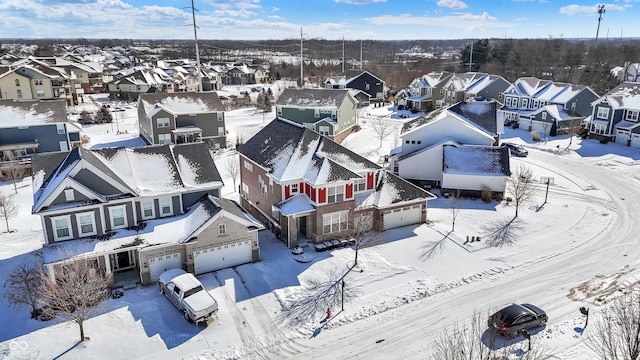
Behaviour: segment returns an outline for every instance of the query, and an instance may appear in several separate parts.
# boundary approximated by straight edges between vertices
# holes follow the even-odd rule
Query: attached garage
[[[413,205],[415,206],[394,209],[383,212],[383,229],[385,230],[399,227],[421,223],[422,207],[419,205]]]
[[[169,253],[164,255],[154,257],[150,257],[148,260],[151,283],[158,281],[160,274],[167,270],[174,268],[182,268],[182,257],[180,252],[173,253]]]
[[[617,129],[616,131],[615,138],[615,142],[620,144],[627,145],[628,141],[630,138],[630,131],[628,130]]]
[[[240,242],[222,245],[210,246],[202,248],[198,248],[194,249],[194,271],[196,275],[247,263],[252,262],[252,243],[249,239]]]
[[[640,134],[632,133],[631,144],[632,147],[640,148]]]

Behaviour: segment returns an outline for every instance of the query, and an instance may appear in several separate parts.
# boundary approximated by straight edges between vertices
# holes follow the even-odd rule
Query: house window
[[[70,239],[72,239],[70,215],[65,215],[67,216],[63,216],[55,217],[51,218],[53,229],[54,241],[60,241]]]
[[[547,113],[545,112],[543,112],[542,111],[541,116],[543,120],[546,120],[547,117]]]
[[[528,99],[522,99],[522,107],[524,108],[528,108],[528,103],[529,105]]]
[[[247,198],[249,194],[249,188],[247,184],[243,183],[242,182],[241,191],[241,195],[245,198]]]
[[[141,202],[141,207],[142,219],[147,219],[154,218],[154,211],[153,200],[147,200]]]
[[[36,92],[36,96],[39,97],[45,97],[45,91],[41,89],[37,89]]]
[[[354,188],[356,192],[358,192],[366,190],[366,178],[362,178],[360,179],[356,179],[354,182]]]
[[[76,219],[78,224],[78,230],[79,236],[88,236],[97,234],[96,230],[94,214],[93,212],[88,212],[86,213],[81,213],[76,215]]]
[[[319,117],[320,119],[320,113],[319,109],[314,109],[314,118],[318,119]]]
[[[157,128],[165,128],[170,126],[170,122],[169,118],[158,118],[157,121]]]
[[[282,107],[276,107],[277,112],[277,116],[282,116]]]
[[[274,188],[273,181],[270,177],[269,180],[269,192],[272,193],[274,192]]]
[[[331,113],[331,117],[332,119],[336,119],[338,114],[337,110],[332,110]]]
[[[328,126],[319,126],[319,132],[321,135],[328,136],[330,135],[330,127]]]
[[[252,172],[253,170],[252,164],[245,160],[244,162],[244,166],[248,171]]]
[[[57,133],[60,135],[64,134],[66,133],[65,128],[65,124],[61,123],[57,123],[59,124],[56,124],[57,129]]]
[[[607,125],[603,124],[594,124],[593,123],[591,132],[597,134],[602,135],[606,135],[607,133]]]
[[[334,212],[336,213],[323,214],[323,234],[328,234],[348,230],[348,211]]]
[[[338,186],[330,187],[327,188],[327,202],[329,203],[333,203],[340,202],[344,200],[344,188],[343,184]]]
[[[40,79],[36,79],[35,81],[34,79],[34,84],[37,86],[41,86],[43,85],[43,81]]]
[[[367,83],[365,85],[365,90],[370,90],[370,85],[371,84]]]
[[[158,143],[161,144],[171,144],[171,134],[158,134]]]
[[[18,87],[20,86],[20,81],[19,79],[15,79],[15,86]]]
[[[224,113],[220,112],[218,113],[217,114],[217,120],[219,121],[223,121],[224,119]]]
[[[172,215],[173,211],[172,210],[172,199],[170,198],[164,198],[160,200],[160,216],[165,217],[163,216],[168,216]]]
[[[19,98],[23,98],[22,92],[21,90],[17,90],[17,97]]]
[[[609,108],[603,107],[597,107],[597,113],[596,117],[599,119],[608,119],[609,115]]]
[[[65,197],[66,201],[73,201],[75,200],[74,191],[73,189],[66,189],[65,191],[64,189]]]
[[[116,229],[128,227],[126,216],[126,205],[121,205],[123,206],[111,207],[109,208],[109,212],[112,228],[112,229]]]
[[[637,122],[638,120],[639,115],[639,111],[629,110],[628,109],[626,116],[626,120]]]
[[[224,224],[219,224],[218,228],[219,230],[219,235],[225,235],[226,233],[226,225]]]
[[[218,135],[219,137],[223,137],[225,134],[224,127],[218,127]]]
[[[290,191],[293,195],[294,194],[299,192],[298,183],[294,183],[296,184],[291,184],[290,187]]]

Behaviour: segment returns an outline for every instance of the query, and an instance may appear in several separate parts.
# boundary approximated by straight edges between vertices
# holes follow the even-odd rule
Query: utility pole
[[[363,43],[361,39],[360,54],[360,70],[362,70],[363,56]]]
[[[302,28],[301,28],[300,47],[300,87],[303,88],[304,86],[303,67],[303,37]]]
[[[345,50],[344,37],[343,35],[342,48],[342,71],[344,74],[345,68]]]
[[[469,70],[467,71],[471,72],[472,61],[473,53],[473,41],[471,42],[470,53],[469,66]]]
[[[597,6],[597,11],[599,15],[598,22],[597,31],[595,41],[599,40],[598,39],[600,25],[602,17],[602,13],[603,14],[606,12],[604,3]]]
[[[202,84],[201,69],[199,53],[197,33],[197,29],[195,17],[195,13],[194,0],[191,0],[192,6],[191,4],[193,22],[194,36],[195,40],[196,62],[196,67],[198,82],[198,92],[203,92]]]

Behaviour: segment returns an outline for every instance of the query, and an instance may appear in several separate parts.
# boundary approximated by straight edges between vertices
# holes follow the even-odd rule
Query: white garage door
[[[396,209],[389,211],[383,213],[383,218],[384,224],[383,226],[384,230],[420,223],[421,219],[421,206],[417,205],[416,206]]]
[[[640,134],[637,134],[633,133],[632,135],[631,144],[632,147],[640,148]]]
[[[616,133],[615,142],[618,143],[625,145],[626,145],[629,138],[629,131],[625,131],[617,130]]]
[[[252,258],[252,248],[251,241],[247,240],[242,242],[207,248],[194,250],[194,268],[195,274],[200,274],[217,270],[251,262]]]
[[[170,269],[177,268],[182,268],[182,262],[181,253],[173,253],[162,255],[163,256],[153,257],[148,259],[151,282],[156,282],[159,278],[160,274],[165,271]]]

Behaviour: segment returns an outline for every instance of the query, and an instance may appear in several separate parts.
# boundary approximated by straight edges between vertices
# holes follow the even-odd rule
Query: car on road
[[[520,157],[524,157],[528,156],[528,150],[521,145],[518,145],[510,143],[502,143],[502,146],[510,149],[511,155]]]
[[[218,311],[218,303],[204,288],[200,282],[193,274],[185,272],[184,270],[177,268],[165,271],[160,276],[158,281],[160,292],[166,296],[183,314],[185,320],[197,323],[205,320],[213,314]]]
[[[548,319],[547,314],[540,308],[531,304],[515,304],[515,303],[500,310],[489,317],[488,322],[488,328],[494,332],[501,336],[513,338],[518,336],[524,332],[545,325]]]

